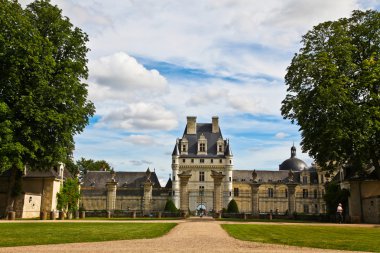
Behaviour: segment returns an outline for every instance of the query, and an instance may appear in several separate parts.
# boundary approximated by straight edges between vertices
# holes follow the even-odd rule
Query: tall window
[[[314,191],[314,198],[317,199],[318,195],[318,193],[316,189]]]
[[[268,196],[269,198],[273,198],[273,188],[268,188]]]
[[[288,189],[285,189],[285,197],[288,198]]]
[[[204,143],[200,143],[200,150],[201,152],[205,152],[206,150],[206,144]]]
[[[303,176],[303,184],[307,184],[307,176]]]
[[[219,145],[219,152],[223,152],[223,150],[222,145]]]
[[[204,186],[199,186],[199,196],[204,196]]]
[[[239,196],[239,188],[234,188],[234,196],[237,197]]]
[[[200,182],[204,182],[205,180],[205,176],[204,172],[199,172],[199,180]]]
[[[308,190],[307,189],[303,189],[303,198],[308,198]]]
[[[200,159],[200,163],[204,163],[204,159]]]
[[[309,205],[305,204],[304,205],[304,213],[309,213]]]
[[[186,152],[186,145],[182,145],[182,151],[185,152]]]

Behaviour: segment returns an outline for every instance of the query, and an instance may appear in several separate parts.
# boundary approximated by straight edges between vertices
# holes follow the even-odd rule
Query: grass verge
[[[264,243],[281,244],[304,247],[345,250],[358,251],[380,252],[380,228],[355,227],[333,226],[314,226],[280,225],[243,224],[222,224],[222,227],[234,238],[247,241],[252,241]]]
[[[120,223],[116,222],[112,223],[90,223],[92,222],[81,223],[77,222],[73,223],[57,223],[53,222],[45,223],[34,223],[0,223],[0,229],[1,233],[0,242],[0,247],[33,245],[50,244],[66,243],[83,242],[91,242],[119,240],[141,239],[158,237],[163,235],[170,231],[177,223]]]

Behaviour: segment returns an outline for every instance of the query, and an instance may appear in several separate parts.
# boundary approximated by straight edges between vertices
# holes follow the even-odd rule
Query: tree
[[[57,209],[62,211],[66,210],[70,212],[74,212],[74,211],[78,210],[78,202],[80,197],[79,184],[78,179],[72,179],[68,178],[64,183],[59,193],[57,193]]]
[[[173,199],[168,199],[165,205],[164,211],[167,212],[173,213],[177,213],[179,211],[176,207],[173,201],[171,200]]]
[[[110,171],[114,169],[109,165],[109,163],[104,160],[99,160],[95,161],[92,159],[86,159],[82,157],[81,159],[76,162],[77,167],[79,171],[80,177],[81,177],[89,171],[99,171],[103,170],[106,171]]]
[[[47,0],[35,1],[23,9],[16,1],[0,0],[0,173],[6,170],[11,170],[10,193],[17,183],[17,174],[27,166],[31,169],[46,169],[70,159],[74,146],[73,136],[83,131],[94,111],[94,105],[87,98],[87,85],[81,81],[87,78],[88,72],[86,55],[89,49],[85,46],[88,39],[87,35],[78,28],[72,26],[68,18],[62,16],[61,10],[56,6],[51,5]],[[14,197],[9,193],[8,197],[7,210],[13,210]]]
[[[236,202],[233,198],[229,203],[227,207],[227,213],[239,213],[239,210]]]
[[[338,204],[341,203],[343,204],[344,210],[347,210],[348,206],[348,202],[349,192],[347,189],[341,189],[338,183],[334,182],[330,182],[326,187],[326,192],[323,198],[325,200],[327,208],[327,212],[330,214],[335,214]]]
[[[294,56],[285,76],[285,82],[288,87],[286,97],[282,102],[281,112],[284,117],[299,125],[302,138],[302,149],[315,159],[320,166],[327,170],[333,170],[338,167],[347,165],[361,171],[374,167],[380,179],[380,81],[380,13],[374,10],[362,11],[353,11],[351,17],[322,23],[316,26],[302,37],[303,48]]]

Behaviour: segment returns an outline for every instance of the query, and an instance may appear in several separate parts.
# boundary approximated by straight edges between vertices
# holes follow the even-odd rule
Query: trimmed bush
[[[175,213],[179,211],[178,210],[175,206],[174,202],[170,199],[168,199],[165,205],[164,211],[167,212]]]
[[[239,210],[236,202],[233,198],[229,203],[227,209],[227,213],[239,213]]]

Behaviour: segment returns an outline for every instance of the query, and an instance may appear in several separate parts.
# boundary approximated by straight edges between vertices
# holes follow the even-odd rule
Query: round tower
[[[180,188],[178,175],[179,171],[179,150],[178,146],[179,144],[179,140],[177,139],[172,155],[172,198],[174,203],[177,208],[180,208]]]

